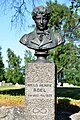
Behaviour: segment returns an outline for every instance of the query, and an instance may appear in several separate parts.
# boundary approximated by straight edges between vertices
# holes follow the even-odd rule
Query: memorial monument
[[[20,43],[21,43],[27,47],[35,50],[35,54],[37,57],[38,58],[37,61],[39,60],[39,62],[43,60],[43,62],[45,62],[44,60],[44,56],[45,58],[48,54],[48,50],[53,48],[63,43],[64,41],[59,33],[54,33],[49,27],[48,29],[48,24],[50,17],[50,11],[49,7],[45,7],[42,6],[34,8],[32,13],[32,17],[36,24],[36,27],[33,32],[32,32],[28,34],[23,35],[21,39],[20,38]]]
[[[32,13],[32,17],[36,24],[36,27],[33,32],[32,32],[28,34],[23,35],[21,39],[20,38],[20,43],[21,43],[27,47],[35,50],[35,56],[37,56],[37,58],[34,63],[29,63],[26,65],[26,69],[25,74],[26,72],[25,81],[25,119],[28,120],[55,120],[55,90],[56,72],[56,67],[54,63],[50,63],[50,62],[46,60],[46,58],[48,55],[48,50],[54,48],[59,45],[63,43],[64,41],[59,33],[55,33],[48,27],[48,23],[50,18],[50,11],[49,7],[46,7],[40,6],[35,8],[34,8]]]

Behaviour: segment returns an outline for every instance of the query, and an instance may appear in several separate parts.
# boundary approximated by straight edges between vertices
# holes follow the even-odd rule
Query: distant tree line
[[[17,55],[13,52],[15,51],[12,51],[9,47],[7,50],[7,58],[9,59],[6,60],[8,65],[6,68],[4,66],[2,57],[1,46],[0,49],[0,82],[4,80],[4,81],[8,82],[12,82],[13,84],[17,83],[22,84],[24,84],[25,80],[25,65],[23,66],[21,66],[21,62],[23,60],[19,57],[21,56],[15,56]],[[26,49],[24,56],[24,63],[27,64],[29,62],[30,62],[35,59],[34,56],[33,57],[31,51],[27,50]]]
[[[65,43],[60,46],[57,47],[49,51],[48,61],[49,59],[51,62],[55,62],[57,66],[57,71],[60,71],[58,70],[63,69],[64,77],[61,81],[70,83],[78,85],[80,85],[80,50],[80,46],[75,45],[75,41],[78,41],[79,44],[80,38],[80,18],[78,12],[78,10],[79,6],[77,6],[78,2],[74,1],[75,2],[71,4],[73,5],[68,7],[66,5],[62,4],[57,4],[57,2],[51,3],[53,2],[47,2],[47,6],[49,6],[51,10],[51,18],[48,25],[51,27],[53,32],[59,32],[62,36],[65,41]],[[0,81],[4,80],[8,82],[11,82],[16,83],[16,82],[20,83],[24,83],[25,71],[25,63],[26,65],[29,61],[30,62],[35,59],[34,55],[33,57],[31,51],[25,50],[24,57],[24,66],[21,66],[21,60],[20,56],[16,56],[16,54],[9,48],[8,47],[7,54],[8,60],[7,58],[8,67],[6,68],[4,68],[3,59],[2,61],[1,47],[0,50]]]

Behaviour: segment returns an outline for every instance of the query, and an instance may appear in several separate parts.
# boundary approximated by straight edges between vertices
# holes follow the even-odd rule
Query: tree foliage
[[[54,61],[56,63],[57,67],[57,71],[58,71],[62,68],[63,68],[64,74],[64,78],[63,82],[66,82],[75,84],[80,85],[80,71],[79,73],[80,69],[80,58],[77,56],[79,52],[78,47],[76,45],[75,46],[71,40],[70,42],[63,45],[59,46],[52,51],[49,51],[49,57],[48,59],[53,62]]]
[[[51,26],[53,30],[53,31],[57,31],[61,32],[64,38],[65,39],[69,40],[70,39],[74,40],[72,41],[78,40],[79,42],[80,38],[80,18],[76,11],[75,11],[72,13],[70,9],[71,8],[69,8],[63,4],[64,5],[52,3],[47,5],[50,7],[51,11],[51,18],[49,24],[49,26]]]
[[[1,46],[0,48],[0,82],[4,80],[5,80],[5,74],[4,76],[5,73],[4,66],[2,58]]]
[[[33,53],[29,50],[25,50],[24,56],[25,66],[28,62],[29,63],[35,60],[35,56],[31,54]]]
[[[79,50],[77,46],[74,45],[75,40],[80,40],[80,23],[78,14],[74,11],[73,10],[73,14],[70,9],[71,8],[69,8],[64,5],[57,4],[53,3],[47,5],[50,7],[51,11],[51,18],[49,24],[49,26],[53,27],[52,29],[55,33],[56,31],[61,32],[62,35],[64,40],[65,40],[65,44],[57,47],[54,49],[49,51],[49,55],[48,59],[51,61],[56,63],[58,70],[59,71],[62,67],[64,71],[65,82],[73,83],[74,84],[78,84],[79,86],[80,76],[79,70],[80,65],[79,58],[76,56],[79,54]]]
[[[31,54],[33,53],[29,50],[25,50],[24,55],[24,66],[22,68],[23,72],[23,76],[25,76],[25,69],[27,68],[25,68],[27,63],[30,63],[34,61],[35,60],[35,56]]]
[[[72,11],[72,14],[74,10],[79,11],[80,11],[80,0],[70,0],[71,2],[70,10]]]
[[[14,55],[14,52],[9,48],[8,47],[7,54],[8,58],[7,62],[8,64],[8,68],[6,68],[6,73],[5,74],[7,81],[7,82],[18,83],[24,83],[23,70],[21,66],[21,60],[20,56],[17,57],[15,53]]]

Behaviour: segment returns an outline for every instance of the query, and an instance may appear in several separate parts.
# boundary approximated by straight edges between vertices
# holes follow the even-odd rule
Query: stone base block
[[[28,63],[26,67],[26,71],[25,88],[25,110],[26,120],[55,120],[55,85],[56,73],[56,69],[55,64],[49,63]]]

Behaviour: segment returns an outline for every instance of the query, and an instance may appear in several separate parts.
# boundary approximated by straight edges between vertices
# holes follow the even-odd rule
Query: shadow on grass
[[[56,120],[71,120],[69,117],[73,114],[79,112],[80,111],[80,107],[73,105],[70,104],[70,100],[66,98],[62,99],[59,99],[56,107],[57,116]]]
[[[25,88],[20,88],[18,89],[13,89],[7,90],[3,90],[1,91],[0,89],[0,94],[4,94],[3,95],[5,94],[14,95],[14,96],[19,95],[25,95]]]
[[[79,100],[80,98],[80,88],[75,87],[77,88],[69,87],[70,88],[66,87],[58,87],[56,90],[57,97],[66,97]]]
[[[57,107],[57,111],[59,111],[64,112],[62,111],[66,112],[69,112],[73,114],[80,111],[80,107],[73,105],[70,104],[70,100],[66,98],[62,99],[59,99],[58,102]]]

